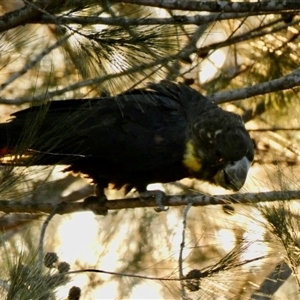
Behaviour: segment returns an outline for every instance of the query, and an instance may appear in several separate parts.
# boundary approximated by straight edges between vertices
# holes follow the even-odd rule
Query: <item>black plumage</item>
[[[134,90],[112,97],[78,100],[67,100],[53,101],[38,107],[32,107],[15,113],[9,122],[0,124],[0,152],[4,158],[6,154],[17,154],[21,157],[8,163],[22,165],[42,165],[65,164],[67,171],[80,172],[92,178],[95,183],[104,188],[111,182],[117,189],[125,185],[127,189],[134,188],[143,192],[148,184],[158,182],[164,183],[179,180],[186,177],[197,178],[229,189],[238,190],[243,186],[254,154],[253,145],[240,116],[223,110],[196,91],[185,85],[166,82],[151,84],[146,88]],[[2,158],[2,163],[6,163]]]

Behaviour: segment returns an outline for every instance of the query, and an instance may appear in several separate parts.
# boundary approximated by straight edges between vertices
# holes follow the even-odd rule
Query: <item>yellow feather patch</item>
[[[183,164],[192,172],[198,172],[201,168],[201,164],[199,160],[195,154],[195,150],[194,145],[191,141],[189,141],[186,146],[186,148],[183,160]]]

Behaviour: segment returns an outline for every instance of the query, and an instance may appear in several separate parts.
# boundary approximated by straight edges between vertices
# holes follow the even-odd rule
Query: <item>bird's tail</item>
[[[22,136],[22,127],[16,126],[9,122],[5,123],[0,123],[0,164],[3,165],[14,164],[18,164],[16,163],[22,156],[22,160],[30,154],[22,150]],[[18,162],[21,164],[21,161]]]
[[[8,132],[9,123],[1,123],[0,126],[0,160],[2,163],[2,159],[8,154],[12,154],[12,150],[9,145],[8,140],[9,133]]]

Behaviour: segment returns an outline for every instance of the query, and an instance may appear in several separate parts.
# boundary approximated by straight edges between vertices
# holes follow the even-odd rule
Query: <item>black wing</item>
[[[132,171],[143,169],[150,169],[162,164],[167,165],[182,158],[185,146],[186,134],[188,123],[186,111],[177,97],[166,96],[162,91],[135,90],[130,93],[126,93],[113,98],[106,98],[79,100],[54,101],[41,107],[33,107],[13,114],[14,118],[9,124],[9,132],[15,135],[10,139],[15,143],[23,139],[27,148],[40,154],[37,164],[69,163],[83,157],[104,160],[112,164],[117,164]]]

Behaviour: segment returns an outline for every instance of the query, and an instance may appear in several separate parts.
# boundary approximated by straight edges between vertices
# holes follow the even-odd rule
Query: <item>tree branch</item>
[[[26,24],[29,19],[32,20],[40,13],[33,7],[31,6],[25,6],[21,8],[7,13],[0,17],[0,32],[3,32],[16,27],[21,26]]]
[[[162,0],[123,0],[119,1],[117,0],[113,0],[112,3],[120,3],[118,2],[126,3],[149,6],[162,8],[167,9],[181,10],[196,11],[219,12],[258,12],[273,13],[300,9],[300,2],[292,0],[280,1],[282,0],[269,0],[253,2],[243,2],[245,1],[233,2],[224,0],[216,1],[186,1],[174,0],[170,1]]]
[[[53,44],[52,45],[47,47],[40,52],[35,58],[31,60],[23,67],[18,71],[14,73],[11,77],[4,82],[5,83],[0,84],[0,92],[1,92],[9,85],[27,72],[38,63],[47,55],[55,49],[59,47],[64,43],[66,42],[68,38],[72,35],[66,35],[61,39],[57,41]]]
[[[42,0],[34,3],[34,4],[28,3],[24,6],[19,9],[14,10],[7,13],[0,17],[0,32],[3,32],[19,26],[23,26],[30,22],[35,23],[41,18],[42,14],[37,8],[40,6],[45,8],[49,11],[55,7],[60,9],[64,6],[57,5],[57,0]]]
[[[165,57],[159,58],[157,60],[146,63],[139,66],[134,66],[122,71],[114,73],[108,74],[106,76],[98,77],[93,78],[74,83],[66,87],[45,93],[39,95],[30,99],[18,98],[12,99],[8,99],[0,98],[0,104],[20,105],[25,103],[40,104],[47,100],[59,95],[82,88],[87,86],[98,85],[118,77],[135,74],[154,67],[159,65],[163,66],[167,64],[171,61],[180,57],[182,51],[180,51],[176,54]]]
[[[283,90],[293,88],[300,85],[300,68],[287,75],[280,78],[269,81],[251,86],[244,88],[238,89],[231,91],[221,92],[208,96],[209,99],[218,104],[225,103],[231,101],[239,100],[249,98],[255,96]]]
[[[204,53],[208,53],[210,51],[218,49],[222,47],[231,46],[231,45],[261,37],[265,36],[269,34],[273,34],[280,31],[285,30],[290,26],[296,25],[300,23],[298,19],[288,24],[278,25],[280,26],[274,26],[283,21],[283,18],[280,18],[273,21],[269,23],[262,25],[260,25],[244,33],[237,35],[233,35],[229,38],[226,40],[218,42],[216,42],[200,48],[197,50],[197,54],[200,55]]]
[[[300,190],[296,190],[294,191],[277,191],[257,193],[245,193],[213,196],[202,194],[166,196],[163,201],[163,205],[168,206],[180,206],[187,205],[192,202],[193,206],[222,205],[230,203],[236,203],[251,204],[261,202],[266,202],[290,200],[295,200],[300,198]],[[66,202],[62,202],[57,209],[56,214],[64,214],[83,211],[108,210],[116,210],[143,207],[156,207],[157,205],[155,199],[150,199],[146,201],[142,201],[138,198],[124,198],[126,199],[110,200],[104,203],[98,203],[88,206],[83,202],[70,203]],[[54,200],[46,203],[23,201],[18,201],[0,200],[0,211],[7,213],[45,213],[50,214],[57,206],[57,201]]]
[[[57,22],[51,17],[45,15],[39,11],[38,7],[42,7],[51,13],[55,13],[76,7],[80,1],[69,2],[66,6],[59,5],[57,0],[45,0],[43,1],[35,2],[34,5],[29,4],[19,9],[7,13],[0,17],[0,33],[10,29],[30,23],[55,23],[60,24],[64,23],[93,24],[122,25],[128,25],[175,24],[194,24],[198,25],[213,21],[217,18],[218,20],[242,18],[247,16],[272,13],[280,13],[292,10],[296,13],[300,8],[300,3],[295,1],[274,1],[244,2],[216,1],[167,1],[163,0],[159,1],[155,0],[123,0],[121,1],[115,0],[111,2],[116,3],[127,3],[157,7],[168,9],[195,11],[207,11],[215,13],[206,16],[178,16],[163,19],[157,18],[148,18],[137,20],[122,18],[81,17],[65,16],[57,19]]]
[[[232,19],[245,18],[254,15],[256,16],[265,13],[256,13],[249,12],[245,13],[213,13],[209,15],[195,15],[193,16],[177,15],[167,18],[151,18],[151,17],[136,19],[138,18],[118,17],[100,17],[78,16],[69,16],[57,17],[55,21],[50,17],[44,15],[38,22],[32,21],[32,23],[29,19],[29,23],[50,24],[73,24],[90,25],[101,24],[115,26],[138,26],[161,25],[174,25],[178,24],[183,25],[200,25],[207,24],[212,22]]]
[[[300,68],[287,75],[280,78],[258,84],[244,88],[224,92],[220,92],[209,95],[206,97],[217,104],[220,104],[238,100],[246,99],[251,97],[293,88],[300,85]],[[78,89],[82,87],[88,86],[94,84],[99,84],[104,82],[110,79],[114,78],[128,74],[134,73],[134,71],[139,71],[134,67],[119,73],[113,74],[108,75],[104,77],[90,79],[73,84],[69,86],[56,91],[50,92],[46,95],[42,95],[34,97],[31,99],[21,99],[23,98],[10,99],[0,98],[0,104],[8,104],[17,105],[27,103],[33,103],[37,104],[41,102],[51,98],[65,93],[69,91]],[[153,62],[152,62],[143,66],[143,70],[161,63],[165,63],[167,60],[167,58],[163,58]],[[176,56],[172,56],[173,60]]]
[[[49,0],[29,1],[23,0],[27,4],[19,9],[17,9],[9,12],[0,17],[0,32],[3,32],[19,26],[23,26],[29,23],[38,23],[47,11],[48,15],[52,21],[52,23],[54,19],[49,14],[56,14],[65,11],[80,7],[96,5],[98,4],[98,0],[90,0],[83,4],[81,0],[63,1],[63,2],[56,0]]]

